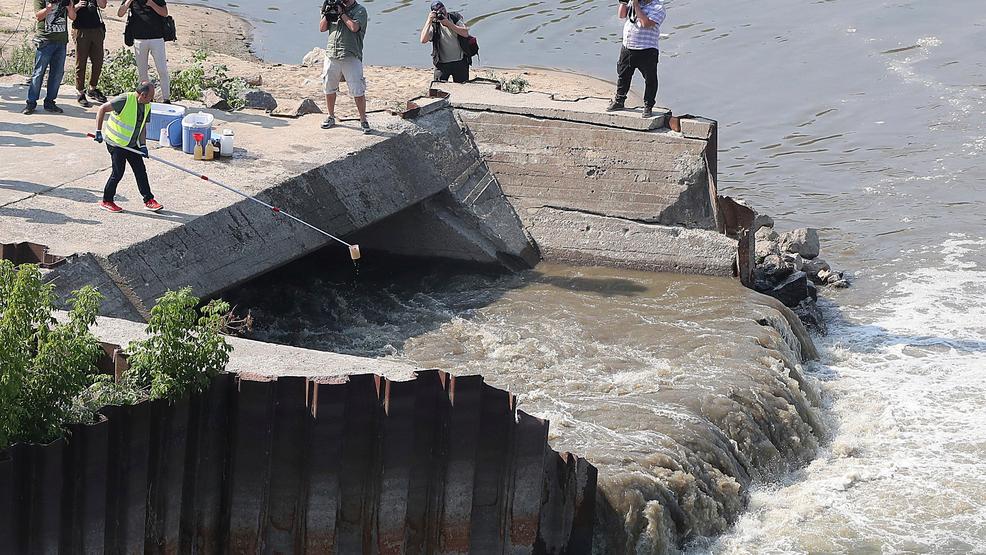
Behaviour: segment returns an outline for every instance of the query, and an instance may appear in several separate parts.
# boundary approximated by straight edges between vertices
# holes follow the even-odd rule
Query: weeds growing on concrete
[[[503,76],[499,75],[493,70],[488,70],[487,78],[499,83],[498,88],[503,91],[514,94],[522,93],[528,89],[530,84],[527,80],[520,76],[515,76],[509,79]]]
[[[212,377],[225,370],[231,348],[221,333],[231,321],[229,305],[221,301],[213,301],[200,311],[196,308],[200,302],[187,289],[166,293],[152,309],[147,338],[129,345],[131,367],[117,384],[111,376],[100,374],[95,366],[102,348],[90,329],[95,323],[102,297],[94,288],[86,287],[71,294],[68,318],[58,322],[54,318],[55,300],[53,284],[44,283],[39,269],[32,265],[15,266],[8,261],[0,260],[0,407],[0,450],[14,443],[45,443],[60,437],[67,424],[94,422],[99,409],[110,404],[133,404],[148,398],[176,399],[207,387]]]
[[[17,74],[29,76],[33,73],[36,49],[30,41],[25,40],[21,44],[10,47],[4,50],[0,50],[0,76],[13,75]]]

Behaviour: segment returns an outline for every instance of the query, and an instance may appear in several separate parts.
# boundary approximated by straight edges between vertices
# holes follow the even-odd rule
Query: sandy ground
[[[195,51],[207,46],[211,53],[207,62],[227,65],[230,75],[254,80],[259,76],[262,80],[260,87],[280,99],[313,98],[324,110],[324,99],[320,80],[321,64],[314,67],[265,63],[250,52],[252,28],[248,22],[224,11],[194,6],[169,4],[169,9],[177,24],[178,41],[168,44],[169,66],[172,72],[191,63]],[[403,67],[368,66],[366,70],[368,109],[374,111],[403,108],[407,100],[426,93],[431,82],[431,69]],[[581,96],[610,97],[614,86],[606,81],[575,74],[541,69],[497,69],[477,67],[472,74],[477,77],[489,77],[492,71],[498,77],[510,78],[519,74],[530,83],[530,89],[576,97]],[[34,29],[33,0],[0,0],[0,44],[10,39],[7,49],[29,39]],[[111,0],[110,7],[103,12],[107,30],[106,49],[111,52],[123,47],[124,20],[117,17],[113,6],[120,5]],[[355,108],[349,98],[340,98],[336,113],[343,118],[355,117]],[[70,42],[66,72],[72,72],[75,64],[74,51]],[[20,31],[11,37],[23,12]],[[196,104],[181,100],[184,105]]]

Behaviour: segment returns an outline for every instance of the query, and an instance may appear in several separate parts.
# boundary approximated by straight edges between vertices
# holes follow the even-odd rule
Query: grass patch
[[[21,44],[13,46],[9,46],[5,49],[0,51],[0,76],[13,75],[17,74],[26,76],[30,76],[33,72],[36,50],[30,41],[25,40]]]

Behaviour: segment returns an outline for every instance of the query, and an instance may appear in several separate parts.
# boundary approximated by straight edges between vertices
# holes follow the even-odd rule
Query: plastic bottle
[[[203,149],[202,144],[203,134],[199,133],[194,133],[193,136],[195,143],[193,155],[195,160],[203,160]]]
[[[159,139],[159,145],[166,146],[170,144],[168,130],[167,126],[160,128]]]
[[[213,160],[215,157],[215,148],[211,140],[206,142],[205,153],[204,160]]]

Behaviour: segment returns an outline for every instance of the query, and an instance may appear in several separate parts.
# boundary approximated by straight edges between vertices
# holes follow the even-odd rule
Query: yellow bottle
[[[211,141],[207,141],[205,149],[205,160],[213,160],[215,156],[215,148]]]
[[[200,142],[196,142],[194,149],[194,159],[197,160],[202,160],[203,158],[203,150],[202,146]]]

